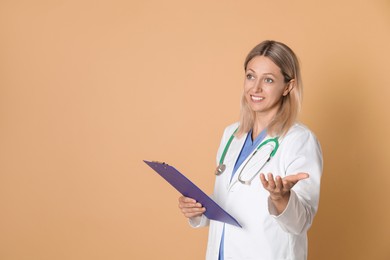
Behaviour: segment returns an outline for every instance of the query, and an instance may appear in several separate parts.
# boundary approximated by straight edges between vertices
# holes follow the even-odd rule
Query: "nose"
[[[262,92],[262,83],[260,80],[256,82],[255,83],[253,87],[253,90],[256,92]]]

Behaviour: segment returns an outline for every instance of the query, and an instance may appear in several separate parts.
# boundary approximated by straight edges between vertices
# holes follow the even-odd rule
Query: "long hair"
[[[291,126],[297,121],[297,117],[301,106],[303,89],[298,59],[292,50],[285,44],[275,41],[268,40],[262,42],[253,48],[248,54],[245,60],[244,69],[246,70],[250,60],[257,56],[265,56],[272,60],[280,69],[286,84],[293,80],[295,84],[293,89],[285,96],[282,96],[282,99],[280,108],[273,119],[267,127],[267,134],[274,136],[281,136],[285,135]],[[238,137],[248,132],[253,128],[255,119],[255,112],[250,109],[245,97],[245,93],[243,93],[241,102],[240,123],[239,128],[236,134]]]

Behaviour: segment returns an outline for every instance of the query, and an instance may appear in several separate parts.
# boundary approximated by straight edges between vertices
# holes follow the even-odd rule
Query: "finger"
[[[300,172],[302,173],[298,173],[297,175],[300,181],[301,180],[306,179],[310,177],[311,176],[307,173],[306,173]]]
[[[202,208],[202,205],[199,203],[179,203],[179,205],[178,205],[180,209],[189,209],[198,208],[196,209]]]
[[[202,208],[195,208],[182,210],[182,214],[183,213],[185,217],[189,218],[202,215],[206,210],[204,207]]]
[[[192,208],[197,207],[195,208],[200,208],[203,206],[199,203],[198,203],[193,199],[184,197],[180,197],[179,199],[179,203],[178,207],[181,209],[186,208]]]
[[[266,179],[264,174],[262,172],[260,175],[260,179],[262,184],[264,188],[267,188],[268,186],[268,181]]]
[[[196,200],[188,197],[182,196],[179,198],[179,202],[188,203],[196,203]]]
[[[267,178],[268,176],[268,185],[269,183],[268,187],[272,189],[275,189],[276,186],[273,175],[272,173],[268,173]]]
[[[199,208],[195,207],[191,208],[183,208],[181,211],[184,213],[201,213],[205,212],[206,209],[203,207]]]
[[[276,176],[275,179],[275,185],[276,189],[281,190],[283,190],[283,185],[284,187],[282,180],[283,179],[279,176]]]
[[[188,197],[182,196],[179,199],[179,205],[183,205],[181,206],[188,205],[186,206],[191,205],[192,205],[196,204],[196,200],[193,199]]]
[[[196,202],[194,207],[198,208],[202,208],[203,207],[201,203],[197,202],[197,204]]]
[[[305,173],[298,173],[298,174],[286,176],[284,179],[284,181],[291,182],[292,184],[296,184],[299,181],[304,179],[309,178],[309,174]]]

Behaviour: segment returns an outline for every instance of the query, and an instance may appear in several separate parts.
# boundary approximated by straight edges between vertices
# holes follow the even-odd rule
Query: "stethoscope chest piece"
[[[220,175],[225,171],[226,167],[226,165],[224,164],[219,164],[216,169],[215,171],[215,175]]]

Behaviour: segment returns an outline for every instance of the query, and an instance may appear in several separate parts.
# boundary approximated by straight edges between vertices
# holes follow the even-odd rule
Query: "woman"
[[[319,143],[311,131],[302,124],[297,123],[297,115],[300,108],[302,93],[302,85],[299,64],[296,56],[290,48],[282,43],[274,41],[264,41],[255,47],[247,56],[244,64],[245,76],[240,118],[239,122],[229,126],[225,129],[217,155],[218,166],[213,199],[242,225],[242,228],[207,219],[203,214],[207,209],[191,198],[179,197],[179,207],[194,228],[210,225],[206,259],[241,259],[272,260],[286,259],[307,260],[307,233],[318,207],[322,166],[322,155]]]

